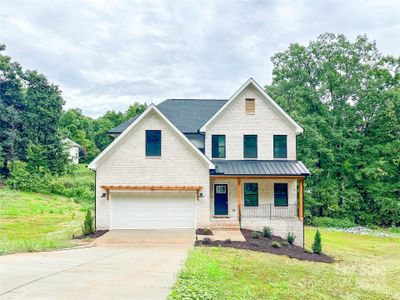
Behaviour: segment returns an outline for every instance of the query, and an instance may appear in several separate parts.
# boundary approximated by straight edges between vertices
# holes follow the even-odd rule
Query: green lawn
[[[80,234],[85,209],[70,198],[54,195],[45,195],[36,193],[11,190],[4,188],[0,190],[0,254],[4,254],[25,251],[37,251],[72,246],[71,238],[73,233]]]
[[[325,230],[321,229],[323,245],[323,251],[336,259],[336,263],[330,264],[302,261],[265,253],[225,248],[196,248],[191,251],[188,258],[175,286],[171,292],[171,298],[176,299],[400,299],[400,238],[394,238],[359,235]],[[315,228],[306,228],[306,244],[309,249],[315,233]]]

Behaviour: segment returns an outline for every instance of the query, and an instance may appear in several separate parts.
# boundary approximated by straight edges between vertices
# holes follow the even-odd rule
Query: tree
[[[305,199],[306,207],[313,215],[349,218],[361,224],[375,223],[379,225],[400,224],[400,207],[397,200],[399,195],[399,121],[399,82],[400,59],[380,54],[374,42],[369,41],[366,36],[358,36],[353,43],[344,36],[327,33],[320,36],[306,46],[291,44],[288,50],[275,54],[272,59],[274,65],[272,85],[266,87],[267,92],[304,128],[304,134],[298,138],[298,156],[310,169],[312,176],[305,181]]]
[[[5,51],[5,45],[0,44],[0,147],[2,162],[1,174],[8,176],[9,172],[9,161],[12,165],[15,159],[23,157],[26,144],[22,136],[24,128],[22,120],[22,115],[25,110],[23,89],[21,77],[22,72],[19,64],[15,62],[12,62],[10,57],[1,54],[1,51]]]
[[[320,254],[322,251],[322,242],[320,233],[318,229],[315,235],[313,244],[312,245],[312,249],[313,253],[315,253]]]
[[[24,122],[26,125],[25,135],[30,142],[34,144],[39,144],[43,146],[45,150],[49,170],[53,173],[59,173],[63,172],[67,161],[67,157],[63,147],[61,134],[59,130],[59,123],[62,112],[62,107],[64,103],[59,89],[56,85],[49,83],[45,76],[35,71],[25,71],[24,78],[27,86],[25,100],[26,111],[24,115]]]

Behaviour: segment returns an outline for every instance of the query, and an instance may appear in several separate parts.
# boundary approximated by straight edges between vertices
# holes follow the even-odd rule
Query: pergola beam
[[[106,191],[107,200],[109,199],[109,195],[110,191],[196,191],[197,199],[199,195],[199,191],[203,188],[200,186],[140,186],[118,185],[104,185],[100,187]]]

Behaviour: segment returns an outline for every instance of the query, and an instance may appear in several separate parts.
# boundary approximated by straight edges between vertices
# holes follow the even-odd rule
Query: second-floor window
[[[225,135],[212,135],[212,158],[225,158],[226,156],[226,152]]]
[[[285,135],[274,135],[273,140],[273,144],[274,150],[273,148],[274,154],[274,158],[287,158],[287,136]]]
[[[244,158],[257,158],[257,135],[244,135],[243,144],[243,150]]]
[[[161,130],[146,130],[146,156],[161,156]]]

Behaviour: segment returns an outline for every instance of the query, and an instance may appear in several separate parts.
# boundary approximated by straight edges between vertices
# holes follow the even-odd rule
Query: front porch
[[[237,176],[233,177],[229,176],[211,176],[210,186],[212,223],[232,222],[236,221],[240,224],[248,220],[256,220],[260,221],[267,220],[303,220],[303,187],[304,177],[250,176]]]

